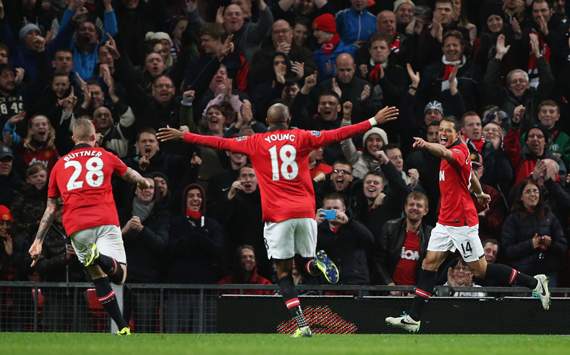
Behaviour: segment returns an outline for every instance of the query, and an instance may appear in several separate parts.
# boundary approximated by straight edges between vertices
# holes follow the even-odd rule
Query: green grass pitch
[[[489,335],[317,335],[312,338],[294,339],[284,335],[262,334],[215,334],[195,335],[189,334],[173,335],[135,334],[129,337],[120,337],[107,334],[75,333],[0,333],[0,354],[11,355],[29,354],[46,355],[113,355],[150,354],[155,355],[170,354],[174,355],[187,354],[236,354],[261,355],[292,354],[296,355],[315,354],[323,355],[336,354],[388,354],[392,355],[409,354],[417,355],[430,354],[442,355],[447,354],[467,355],[472,354],[482,355],[507,354],[525,355],[570,354],[570,336]]]

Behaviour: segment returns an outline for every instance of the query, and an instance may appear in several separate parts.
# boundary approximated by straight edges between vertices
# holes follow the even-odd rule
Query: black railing
[[[110,331],[110,321],[97,300],[91,283],[0,282],[0,331],[73,331],[106,332]],[[276,285],[149,284],[127,284],[125,290],[125,311],[133,326],[138,332],[188,332],[205,333],[217,331],[217,300],[220,295],[229,293],[237,295],[250,294],[254,291],[263,291],[270,296],[278,297],[278,289]],[[390,291],[399,291],[404,295],[412,293],[414,287],[406,286],[313,285],[298,285],[299,293],[316,297],[369,298],[392,298]],[[468,287],[454,288],[446,286],[437,286],[435,295],[448,296],[458,292],[478,298],[515,297],[521,298],[530,297],[530,290],[522,287]],[[570,298],[570,288],[554,288],[551,294],[557,298]]]

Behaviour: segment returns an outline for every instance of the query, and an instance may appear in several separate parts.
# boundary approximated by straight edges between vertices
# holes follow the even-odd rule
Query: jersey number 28
[[[280,180],[281,175],[285,180],[293,180],[298,174],[299,169],[296,160],[296,150],[294,146],[288,144],[281,147],[278,152],[276,146],[272,146],[269,150],[271,160],[272,172],[272,180],[276,181]]]
[[[85,175],[85,182],[91,187],[99,187],[103,184],[104,180],[104,174],[102,170],[104,165],[102,160],[98,157],[93,157],[86,161],[85,166],[87,171]],[[75,160],[71,160],[66,162],[64,166],[66,169],[69,167],[73,168],[74,170],[66,185],[68,191],[78,189],[83,187],[84,181],[78,181],[78,179],[81,174],[83,167],[81,163]]]

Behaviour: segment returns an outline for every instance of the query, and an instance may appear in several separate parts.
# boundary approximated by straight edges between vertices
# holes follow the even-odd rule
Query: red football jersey
[[[478,217],[476,209],[471,197],[469,189],[472,170],[468,147],[463,141],[449,148],[452,153],[453,162],[441,159],[439,175],[440,199],[440,203],[438,223],[449,226],[473,226],[478,224]]]
[[[420,238],[417,232],[408,232],[406,234],[404,242],[401,251],[401,255],[393,274],[393,280],[396,285],[416,285],[416,275],[417,267],[420,257]]]
[[[270,131],[263,133],[229,139],[211,136],[204,136],[191,133],[185,133],[184,142],[204,145],[219,149],[232,151],[248,155],[255,171],[261,196],[263,221],[278,222],[295,218],[315,218],[316,206],[313,185],[310,173],[308,155],[315,148],[345,139],[359,133],[363,133],[371,127],[371,123],[367,120],[357,124],[326,131],[309,131],[297,129]]]
[[[63,225],[68,236],[78,231],[102,225],[119,225],[118,217],[112,191],[111,178],[115,171],[121,176],[125,174],[128,168],[119,158],[103,149],[85,146],[79,146],[59,159],[52,170],[50,176],[48,188],[48,198],[62,198],[63,204],[63,213],[62,217]]]

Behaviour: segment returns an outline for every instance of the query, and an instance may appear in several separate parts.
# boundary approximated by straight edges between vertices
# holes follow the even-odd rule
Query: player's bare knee
[[[125,283],[127,276],[127,268],[126,264],[119,264],[121,269],[122,269],[123,273],[123,274],[122,278],[119,283],[116,283],[120,285],[121,285]]]
[[[422,269],[428,271],[437,271],[439,264],[437,259],[432,257],[430,258],[429,258],[426,256],[422,263]]]
[[[286,277],[291,273],[293,265],[293,259],[288,259],[284,260],[278,259],[274,259],[274,262],[276,270],[276,275],[278,279],[280,279],[284,277]]]
[[[468,263],[468,265],[474,277],[481,279],[485,279],[487,265],[486,260],[483,258],[477,261]]]

